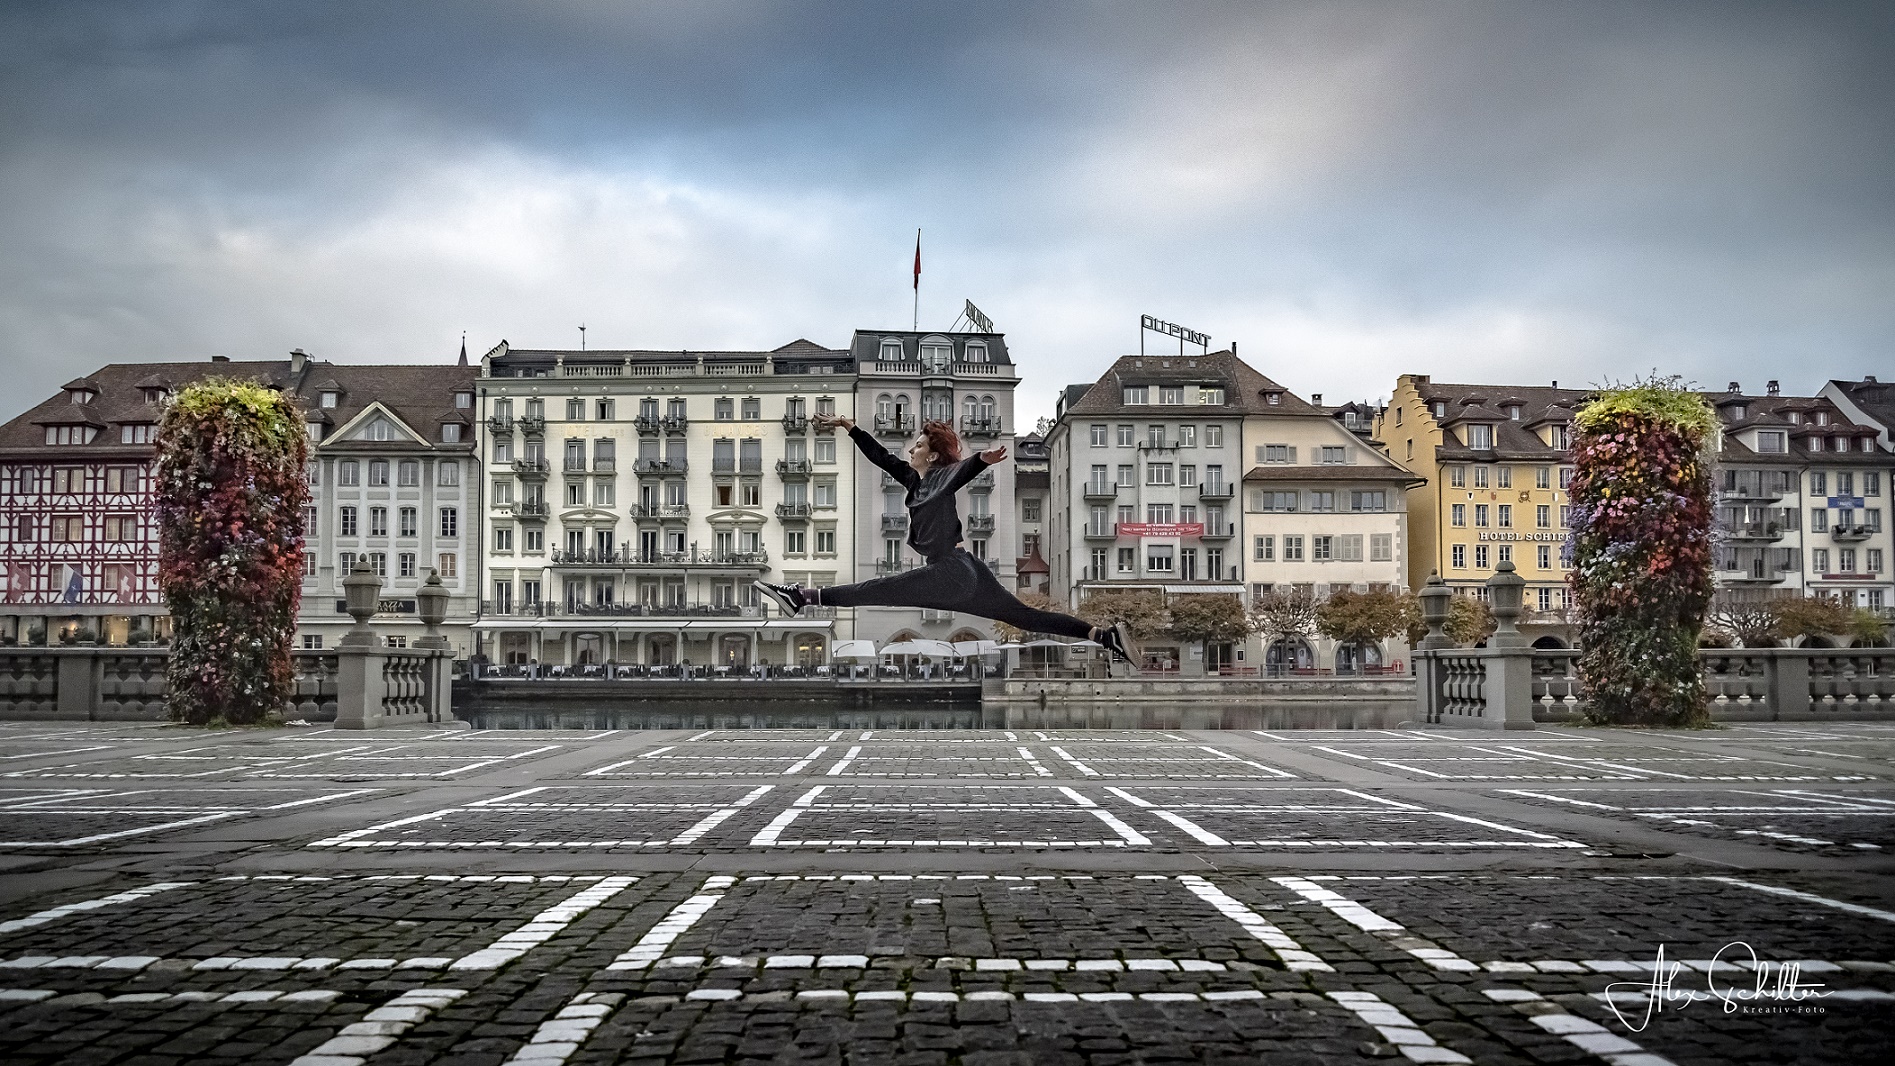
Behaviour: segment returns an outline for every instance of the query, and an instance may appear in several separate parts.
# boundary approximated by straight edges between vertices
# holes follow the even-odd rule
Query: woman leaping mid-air
[[[921,568],[858,583],[819,589],[757,581],[754,585],[792,616],[807,606],[890,606],[964,612],[1002,622],[1022,630],[1095,640],[1121,659],[1133,662],[1132,646],[1122,625],[1095,626],[1075,617],[1028,607],[1004,588],[989,568],[961,547],[962,529],[954,495],[987,467],[1006,459],[1004,446],[962,459],[960,439],[946,422],[927,422],[899,459],[848,418],[820,414],[813,419],[820,428],[844,427],[863,455],[904,486],[910,516],[908,542],[927,562]]]

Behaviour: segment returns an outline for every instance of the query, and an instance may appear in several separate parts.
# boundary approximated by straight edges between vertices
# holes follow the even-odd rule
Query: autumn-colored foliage
[[[1124,590],[1108,589],[1091,592],[1080,605],[1077,616],[1094,625],[1107,626],[1122,622],[1130,629],[1135,638],[1144,639],[1154,637],[1165,631],[1170,619],[1162,594],[1154,590]]]
[[[1580,671],[1590,718],[1600,723],[1675,727],[1707,724],[1708,710],[1696,650],[1712,595],[1712,490],[1706,455],[1717,429],[1716,413],[1678,381],[1656,379],[1605,392],[1578,412],[1573,446],[1571,591],[1580,616]]]
[[[252,382],[212,380],[183,389],[166,411],[159,426],[157,514],[160,556],[159,582],[175,627],[167,669],[170,717],[193,724],[258,722],[288,702],[295,677],[289,649],[299,598],[304,545],[303,512],[308,495],[305,473],[307,442],[300,413],[282,393]]]

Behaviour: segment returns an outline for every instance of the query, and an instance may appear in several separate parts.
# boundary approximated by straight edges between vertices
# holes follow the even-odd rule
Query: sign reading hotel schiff
[[[1117,523],[1116,528],[1117,533],[1122,536],[1147,537],[1176,537],[1201,536],[1204,529],[1203,523]]]
[[[1478,534],[1478,541],[1519,542],[1563,542],[1566,536],[1562,533],[1550,532],[1483,531]]]

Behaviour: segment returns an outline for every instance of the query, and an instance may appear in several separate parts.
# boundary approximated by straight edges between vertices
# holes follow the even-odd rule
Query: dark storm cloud
[[[0,317],[19,409],[79,370],[109,359],[273,355],[297,345],[343,360],[447,358],[465,328],[471,343],[570,344],[581,320],[607,345],[772,346],[799,335],[838,344],[853,327],[904,324],[913,227],[928,228],[923,318],[943,326],[969,295],[1007,329],[1027,372],[1023,412],[1137,344],[1136,315],[1149,311],[1242,343],[1244,357],[1304,392],[1374,397],[1409,369],[1450,378],[1589,381],[1661,367],[1711,382],[1778,377],[1800,390],[1886,364],[1895,321],[1894,15],[1888,6],[1373,4],[42,4],[11,5],[0,18]]]

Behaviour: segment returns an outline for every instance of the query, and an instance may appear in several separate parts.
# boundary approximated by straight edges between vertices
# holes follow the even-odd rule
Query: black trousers
[[[952,554],[929,562],[923,567],[890,576],[818,590],[821,604],[842,607],[873,606],[908,607],[963,612],[1006,623],[1025,631],[1049,633],[1081,639],[1090,638],[1092,626],[1079,618],[1026,606],[1001,585],[991,569],[959,547]]]

